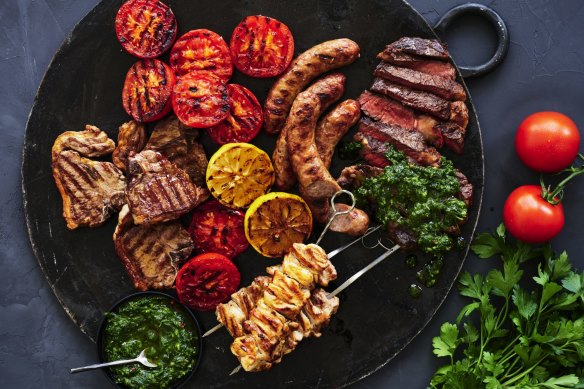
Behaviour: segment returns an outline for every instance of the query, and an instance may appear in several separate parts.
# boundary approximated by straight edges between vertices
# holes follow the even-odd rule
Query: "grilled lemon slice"
[[[282,192],[273,192],[259,197],[253,202],[245,214],[244,227],[246,237],[251,245],[261,254],[268,257],[281,257],[291,248],[293,243],[302,243],[310,236],[312,229],[312,214],[307,204],[299,196]]]
[[[229,143],[222,146],[210,159],[206,173],[206,183],[212,195],[223,205],[233,208],[246,208],[258,197],[268,192],[273,184],[275,177],[273,166],[268,155],[257,147],[247,143]]]

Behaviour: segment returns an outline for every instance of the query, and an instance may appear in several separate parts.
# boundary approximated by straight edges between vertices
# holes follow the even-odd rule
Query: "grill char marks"
[[[112,213],[120,209],[124,202],[124,192],[126,185],[126,181],[121,171],[111,163],[91,160],[83,156],[99,157],[111,153],[115,146],[113,141],[103,132],[96,127],[87,125],[85,131],[76,132],[70,131],[61,134],[54,143],[52,150],[52,166],[53,176],[63,201],[63,215],[69,229],[75,229],[81,226],[95,227],[101,225],[110,217]]]
[[[118,223],[114,235],[115,249],[133,283],[135,288],[142,291],[153,289],[167,289],[172,287],[179,267],[190,255],[194,247],[193,243],[188,233],[179,222],[171,222],[147,226],[138,226],[134,225],[128,206],[126,204],[120,213]]]
[[[382,61],[374,71],[374,75],[402,85],[436,94],[441,97],[448,100],[458,100],[463,101],[467,98],[463,87],[454,80],[436,75],[424,73],[414,70],[395,66],[387,62]]]
[[[145,150],[138,154],[131,154],[128,163],[128,172],[130,179],[127,190],[127,198],[133,218],[135,224],[153,224],[173,220],[197,206],[201,201],[206,192],[192,183],[187,173],[180,169],[159,153],[151,150]]]

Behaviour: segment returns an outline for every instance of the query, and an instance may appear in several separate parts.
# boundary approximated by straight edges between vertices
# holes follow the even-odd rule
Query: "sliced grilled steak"
[[[135,288],[142,291],[152,289],[167,289],[173,286],[178,269],[183,262],[188,259],[194,248],[193,243],[188,233],[179,222],[170,222],[149,226],[134,226],[128,205],[124,205],[119,215],[118,224],[114,233],[114,239],[115,249],[133,283]]]
[[[124,194],[126,183],[123,173],[111,163],[91,160],[79,154],[97,157],[111,153],[115,146],[113,141],[103,132],[93,126],[87,126],[85,131],[76,132],[70,131],[61,134],[56,140],[52,149],[52,170],[55,181],[63,201],[63,215],[69,229],[75,229],[81,226],[95,227],[104,223],[112,213],[120,209],[124,202]]]
[[[129,181],[127,191],[127,199],[135,224],[153,224],[173,220],[188,212],[202,201],[205,191],[191,182],[188,174],[172,163],[161,154],[152,150],[145,150],[138,154],[131,154],[129,159],[128,166]]]
[[[448,62],[433,60],[426,58],[401,52],[393,51],[386,49],[378,54],[377,58],[395,65],[419,71],[425,73],[432,74],[454,80],[456,76],[456,71],[453,65]]]
[[[126,170],[127,160],[129,155],[132,151],[136,153],[140,152],[144,147],[146,143],[146,133],[144,125],[141,123],[136,122],[132,120],[121,125],[118,132],[118,144],[112,155],[112,160],[115,165],[124,172]]]
[[[343,189],[351,190],[362,186],[363,182],[366,178],[375,177],[379,175],[383,172],[382,168],[369,165],[365,164],[359,165],[354,165],[346,167],[343,169],[337,181]]]
[[[397,149],[401,151],[407,156],[413,159],[422,166],[439,166],[441,157],[435,148],[427,146],[422,135],[418,132],[414,132],[396,125],[390,125],[383,123],[374,121],[364,116],[360,121],[359,132],[369,136],[381,142],[392,144]]]
[[[460,171],[456,170],[455,174],[460,184],[460,199],[464,201],[468,208],[472,205],[473,199],[473,194],[474,190],[473,185],[469,182],[467,177]]]
[[[393,98],[401,102],[405,105],[417,110],[428,113],[442,120],[449,120],[451,113],[449,102],[431,93],[419,91],[397,84],[381,78],[375,78],[371,87],[371,91],[383,94]]]
[[[401,52],[426,57],[442,60],[448,60],[449,56],[446,45],[443,44],[437,40],[433,39],[427,39],[416,37],[403,37],[386,46],[384,51]]]
[[[383,61],[375,68],[374,75],[402,85],[423,91],[433,93],[447,100],[458,100],[462,101],[466,100],[466,95],[464,89],[461,84],[451,79],[431,74],[424,73],[414,70],[395,66],[387,62]]]
[[[458,154],[462,154],[464,150],[464,145],[465,129],[452,122],[447,122],[443,123],[438,123],[434,128],[438,129],[442,134],[446,146]]]
[[[187,172],[193,183],[201,187],[205,187],[205,174],[208,162],[204,149],[201,144],[197,142],[199,133],[197,129],[191,128],[184,125],[180,122],[176,116],[171,116],[157,123],[147,144],[145,149],[159,152],[176,165]]]
[[[468,109],[465,102],[461,101],[450,102],[450,114],[449,121],[450,121],[458,125],[464,129],[466,129],[469,120]]]
[[[436,122],[432,119],[422,115],[418,117],[413,110],[405,106],[398,101],[389,98],[385,96],[366,91],[361,94],[359,101],[362,111],[368,116],[376,121],[380,121],[386,124],[394,124],[407,129],[420,132],[424,138],[426,142],[436,147],[442,147],[443,143],[442,135],[439,130],[434,128]]]

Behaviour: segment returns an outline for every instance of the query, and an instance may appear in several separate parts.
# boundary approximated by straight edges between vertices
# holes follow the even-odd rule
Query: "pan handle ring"
[[[483,75],[491,71],[501,63],[508,51],[510,39],[507,27],[501,16],[492,9],[484,5],[475,3],[468,3],[452,8],[441,17],[434,27],[434,29],[439,35],[444,36],[447,28],[451,23],[461,15],[471,13],[478,14],[486,18],[494,27],[496,31],[498,39],[497,48],[492,58],[484,64],[473,66],[459,66],[460,72],[464,78],[468,78]]]

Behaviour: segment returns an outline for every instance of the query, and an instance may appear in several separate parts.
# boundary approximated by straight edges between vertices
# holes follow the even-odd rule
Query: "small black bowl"
[[[197,358],[191,372],[187,374],[177,381],[168,389],[178,389],[184,386],[191,378],[197,369],[201,359],[203,352],[202,332],[198,321],[192,311],[178,301],[178,299],[171,295],[161,292],[148,291],[144,292],[139,292],[128,295],[117,302],[110,308],[108,312],[114,312],[123,304],[131,300],[138,298],[150,296],[161,296],[170,300],[171,300],[184,310],[188,317],[192,318],[191,328],[196,332],[198,337],[197,344],[198,349]],[[106,362],[103,346],[103,343],[105,335],[105,329],[108,319],[105,314],[100,324],[97,338],[98,356],[100,362]],[[122,389],[126,389],[128,388],[115,382],[112,374],[109,368],[103,368],[102,370],[110,382],[116,387]]]

